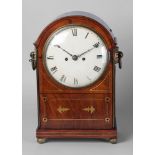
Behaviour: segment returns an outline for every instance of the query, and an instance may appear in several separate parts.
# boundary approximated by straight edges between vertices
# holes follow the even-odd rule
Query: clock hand
[[[99,42],[95,44],[94,44],[92,48],[91,48],[79,55],[78,56],[77,54],[78,58],[87,53],[93,50],[93,49],[98,47],[100,43]]]
[[[59,45],[53,45],[58,48],[59,48],[68,54],[72,57],[73,55],[68,52],[68,51],[64,49]]]
[[[81,54],[76,56],[78,56],[78,58],[87,53],[93,50],[94,48],[94,47],[90,49],[89,49]]]

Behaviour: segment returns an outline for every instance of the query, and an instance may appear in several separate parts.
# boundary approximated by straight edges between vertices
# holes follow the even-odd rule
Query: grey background
[[[132,42],[133,38],[132,19],[132,0],[23,0],[23,155],[43,155],[54,154],[58,155],[62,154],[73,155],[83,155],[87,154],[92,155],[96,154],[98,155],[102,154],[113,155],[111,154],[120,155],[131,155],[132,153],[132,108],[132,102],[133,98],[132,89],[132,53]],[[119,70],[117,66],[116,81],[116,104],[117,124],[119,137],[118,144],[114,145],[98,140],[51,140],[47,143],[41,145],[36,142],[35,136],[35,132],[37,125],[37,106],[36,73],[32,71],[31,66],[28,60],[30,51],[33,50],[33,43],[37,38],[43,28],[58,16],[66,12],[70,12],[71,11],[83,11],[92,13],[104,20],[113,31],[114,34],[117,38],[118,44],[120,48],[124,53],[123,62],[123,69]]]

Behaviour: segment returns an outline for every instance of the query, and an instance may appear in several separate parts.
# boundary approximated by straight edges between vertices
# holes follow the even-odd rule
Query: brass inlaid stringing
[[[48,119],[47,118],[46,109],[47,97],[45,95],[43,98],[44,113],[44,117],[42,119],[43,122],[46,123]]]
[[[111,98],[109,97],[105,97],[105,101],[106,111],[106,115],[105,122],[108,123],[110,122],[109,113],[109,104],[111,100]]]
[[[111,73],[110,71],[109,71],[103,80],[104,81],[101,81],[98,85],[93,88],[90,89],[90,91],[102,91],[109,92],[110,84],[110,79],[108,85],[108,89],[98,90],[94,89],[96,88],[102,84],[106,79],[107,78],[109,78]]]
[[[109,103],[108,102],[104,103],[106,104],[106,114],[108,117],[109,113]]]

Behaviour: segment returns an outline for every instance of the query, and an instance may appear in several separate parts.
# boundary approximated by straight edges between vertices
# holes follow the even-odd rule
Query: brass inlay
[[[48,118],[48,120],[59,121],[65,121],[63,120],[71,121],[75,121],[73,120],[82,121],[80,120],[85,121],[92,120],[97,121],[106,120],[104,119],[99,119],[101,118],[97,119],[56,119]]]
[[[48,121],[46,113],[46,109],[47,97],[45,96],[43,96],[43,101],[44,105],[43,103],[44,109],[44,115],[42,119],[43,122],[46,123]]]
[[[105,101],[106,111],[106,115],[108,119],[109,113],[109,104],[111,100],[111,98],[109,97],[105,97]],[[108,120],[107,121],[108,123]]]
[[[59,98],[58,101],[63,101],[61,100],[66,101],[79,101],[81,99],[70,99],[70,100],[67,98]],[[89,100],[88,101],[90,100],[91,102],[94,98],[89,98],[91,97],[87,98],[83,98],[82,100],[87,100],[85,101]],[[99,100],[103,101],[103,99],[96,99],[95,97],[95,101],[97,100],[101,101]],[[55,99],[51,99],[49,100],[54,100],[55,102]]]
[[[108,123],[110,122],[110,118],[106,117],[108,118],[105,118],[105,122]]]
[[[91,113],[92,114],[95,110],[96,109],[92,106],[85,108],[83,108],[83,110]]]
[[[108,89],[106,90],[107,89],[100,90],[96,90],[96,88],[102,84],[108,77],[110,77],[111,72],[109,71],[103,80],[104,81],[101,81],[98,85],[93,88],[90,89],[90,91],[104,91],[109,92],[110,85],[110,81],[109,79],[108,85]]]
[[[45,102],[46,104],[47,98],[48,97],[43,97],[44,104]]]
[[[64,107],[60,106],[58,106],[60,107],[56,110],[60,113],[62,113],[67,111],[71,109],[67,108]]]
[[[44,117],[42,120],[42,121],[46,123],[48,120],[48,119]]]
[[[46,109],[47,97],[45,96],[42,97],[43,101],[43,106],[44,112],[43,116],[44,114],[43,118],[44,117],[42,120],[43,122],[47,122],[47,120],[46,116],[47,118]]]
[[[105,102],[110,102],[111,98],[110,100],[110,97],[105,97]]]
[[[109,103],[108,102],[104,103],[106,104],[106,114],[108,117],[109,113]]]

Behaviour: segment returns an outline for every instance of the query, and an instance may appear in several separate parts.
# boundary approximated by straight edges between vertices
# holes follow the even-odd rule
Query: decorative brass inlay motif
[[[45,102],[46,104],[47,98],[48,97],[43,97],[44,104]]]
[[[110,102],[111,98],[110,100],[110,97],[105,97],[105,102]]]
[[[67,111],[71,109],[67,108],[59,106],[60,107],[56,110],[60,113],[62,113]]]
[[[42,120],[42,121],[46,123],[48,120],[48,119],[44,117]]]
[[[110,122],[110,118],[106,117],[108,118],[105,118],[105,122],[108,123]]]
[[[92,106],[85,108],[83,108],[83,110],[91,113],[92,114],[95,110],[96,109]]]

